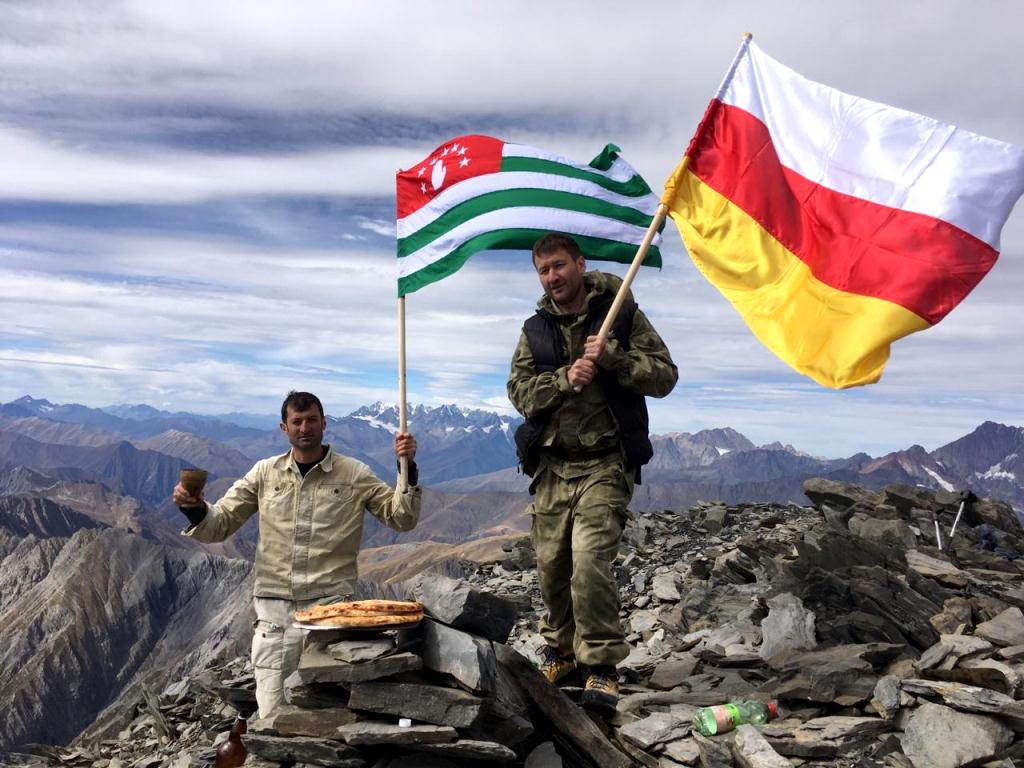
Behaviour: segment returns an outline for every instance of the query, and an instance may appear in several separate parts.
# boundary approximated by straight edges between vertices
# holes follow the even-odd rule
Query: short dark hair
[[[575,261],[584,258],[581,248],[574,238],[563,233],[556,233],[552,232],[543,236],[535,242],[532,251],[532,257],[535,263],[538,256],[553,253],[560,250],[565,250]]]
[[[302,392],[291,390],[281,405],[281,422],[287,422],[287,411],[290,407],[293,411],[300,412],[308,410],[315,405],[318,409],[321,417],[325,416],[323,407],[318,397],[308,392]]]

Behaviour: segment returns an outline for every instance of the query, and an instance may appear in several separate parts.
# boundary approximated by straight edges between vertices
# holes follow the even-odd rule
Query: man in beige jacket
[[[323,444],[326,421],[322,405],[314,394],[292,391],[282,403],[280,428],[292,446],[288,453],[260,461],[214,505],[188,493],[180,483],[173,490],[173,501],[190,520],[183,533],[205,543],[221,542],[238,530],[254,513],[259,515],[259,536],[255,564],[254,598],[256,617],[252,654],[260,717],[266,717],[283,699],[283,680],[297,668],[305,633],[292,626],[294,612],[314,604],[341,601],[355,590],[364,511],[368,511],[389,527],[405,532],[413,528],[419,519],[421,497],[415,462],[416,442],[412,434],[397,434],[394,440],[395,456],[408,458],[410,487],[405,493],[379,480],[365,464],[335,452],[331,446]]]

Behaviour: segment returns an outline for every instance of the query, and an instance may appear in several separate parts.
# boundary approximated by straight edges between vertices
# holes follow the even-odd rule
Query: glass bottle
[[[214,764],[215,768],[237,768],[245,762],[247,755],[247,750],[240,737],[247,732],[247,722],[245,718],[237,716],[230,730],[228,739],[221,743],[217,749]]]
[[[748,723],[756,725],[762,724],[778,715],[776,702],[767,703],[755,700],[733,702],[722,705],[700,708],[695,712],[692,723],[694,730],[705,736],[712,736],[732,730],[742,724]]]

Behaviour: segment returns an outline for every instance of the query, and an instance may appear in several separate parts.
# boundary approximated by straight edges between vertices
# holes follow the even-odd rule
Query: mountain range
[[[61,743],[121,705],[125,691],[143,684],[156,685],[219,654],[240,654],[248,638],[248,599],[258,522],[255,518],[223,545],[201,545],[179,534],[184,520],[168,497],[182,467],[203,466],[211,472],[206,496],[214,501],[257,460],[288,448],[273,415],[170,413],[139,404],[97,409],[75,404],[60,405],[27,396],[0,406],[0,706],[8,713],[0,727],[0,750],[29,741]],[[1024,508],[1024,428],[987,422],[961,438],[930,452],[918,445],[880,457],[818,458],[779,443],[757,446],[734,428],[654,435],[655,454],[634,497],[634,510],[683,510],[700,500],[805,502],[801,483],[811,475],[847,481],[872,489],[896,482],[950,490],[967,489]],[[403,535],[367,520],[360,562],[363,574],[378,580],[398,579],[446,559],[490,557],[529,530],[527,479],[517,472],[512,437],[520,419],[483,411],[413,406],[408,425],[419,441],[418,463],[425,492],[420,524]],[[397,407],[375,402],[342,417],[328,416],[328,440],[340,451],[364,461],[382,478],[393,479],[396,471],[391,442],[399,424]]]

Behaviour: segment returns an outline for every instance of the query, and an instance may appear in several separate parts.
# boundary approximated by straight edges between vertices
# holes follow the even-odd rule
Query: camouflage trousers
[[[632,478],[626,475],[618,459],[597,466],[583,476],[565,479],[548,467],[540,469],[534,480],[535,501],[533,507],[532,539],[536,551],[538,578],[546,610],[540,624],[540,633],[563,655],[575,654],[578,662],[587,666],[615,665],[629,654],[619,617],[620,597],[613,570],[633,489]]]

